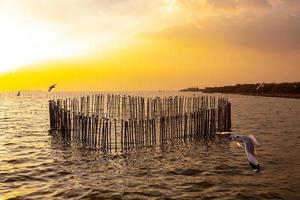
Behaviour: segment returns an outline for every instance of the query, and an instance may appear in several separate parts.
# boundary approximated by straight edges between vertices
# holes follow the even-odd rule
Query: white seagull
[[[249,164],[253,170],[253,171],[258,172],[260,171],[260,166],[255,156],[256,156],[256,151],[255,146],[259,144],[253,135],[245,136],[240,135],[232,136],[233,140],[237,141],[237,145],[242,148],[245,148],[245,152],[247,157],[247,159],[249,162]],[[244,146],[240,143],[241,142],[243,142]]]
[[[49,93],[52,89],[56,88],[56,85],[58,84],[53,84],[55,85],[51,85],[48,90]]]

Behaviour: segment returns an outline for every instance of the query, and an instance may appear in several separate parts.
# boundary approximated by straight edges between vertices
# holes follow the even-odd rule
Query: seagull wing
[[[249,135],[249,137],[255,145],[259,145],[259,143],[253,135]]]
[[[57,84],[53,84],[55,85],[51,85],[48,90],[49,93],[53,88],[55,88]]]
[[[251,163],[255,165],[258,165],[258,162],[254,155],[248,152],[246,152],[247,160]]]
[[[238,142],[236,143],[238,147],[243,148],[245,147],[239,142]]]

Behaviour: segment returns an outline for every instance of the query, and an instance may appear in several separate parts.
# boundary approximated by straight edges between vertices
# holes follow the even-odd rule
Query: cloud
[[[207,0],[208,5],[215,7],[215,8],[230,9],[236,8],[238,6],[238,2],[235,0]]]
[[[61,32],[75,42],[79,41],[94,49],[102,49],[108,46],[122,46],[136,34],[152,26],[156,21],[155,19],[159,16],[160,8],[159,0],[148,1],[144,0],[139,1],[131,0],[0,0],[0,18],[9,18],[29,26],[33,26],[40,23],[56,28],[50,30],[53,32]]]
[[[258,8],[267,8],[271,7],[271,3],[270,0],[208,0],[204,1],[194,0],[177,0],[177,2],[183,6],[185,8],[189,10],[201,9],[209,7],[214,8],[227,10],[238,9],[243,8],[241,9]]]
[[[262,8],[267,8],[271,7],[271,2],[270,4],[269,0],[239,0],[238,3],[241,6],[247,7]]]
[[[300,51],[300,16],[295,16],[285,15],[281,16],[267,15],[259,15],[257,16],[232,16],[227,18],[223,18],[219,16],[204,19],[171,27],[162,31],[154,33],[144,36],[150,38],[157,38],[191,44],[200,46],[204,43],[212,43],[223,42],[240,47],[253,49],[268,52],[283,52]]]
[[[80,19],[80,18],[93,16],[96,17],[100,17],[104,14],[107,14],[117,16],[133,16],[145,14],[150,13],[151,9],[155,9],[154,6],[158,1],[158,0],[151,1],[151,3],[147,3],[147,1],[120,0],[63,0],[65,1],[57,0],[28,0],[24,1],[20,1],[28,12],[38,17],[44,18],[49,20],[66,21],[71,21]]]
[[[188,0],[180,0],[178,1],[182,6],[193,18],[189,23],[177,24],[161,31],[151,33],[143,37],[150,37],[176,41],[200,46],[204,43],[210,43],[223,42],[240,47],[253,49],[268,52],[285,52],[300,51],[300,12],[292,12],[300,5],[300,1],[296,0],[233,0],[208,0],[204,1]],[[206,16],[198,17],[200,14],[204,13],[207,9],[211,9]],[[234,11],[241,8],[239,13]],[[225,10],[225,12],[220,11]]]
[[[290,12],[300,6],[300,0],[182,0],[175,1],[181,9],[180,13],[177,13],[179,17],[172,20],[166,19],[162,20],[163,13],[161,9],[164,1],[160,0],[142,0],[138,1],[134,0],[27,0],[2,0],[0,3],[0,17],[3,12],[13,13],[23,21],[38,20],[44,23],[52,23],[67,35],[75,40],[83,40],[87,42],[89,46],[101,47],[108,44],[110,47],[113,42],[119,43],[120,39],[133,37],[133,36],[142,32],[156,37],[169,37],[180,41],[189,40],[223,40],[235,45],[263,49],[270,51],[287,51],[299,48],[299,12]],[[162,31],[156,31],[159,29],[165,29]],[[237,10],[242,12],[235,12]]]
[[[300,1],[298,0],[281,0],[281,3],[284,5],[288,7],[288,8],[291,12],[292,13],[299,14],[300,10]]]
[[[300,50],[300,16],[261,16],[248,21],[246,20],[241,20],[237,22],[227,22],[226,27],[224,34],[227,34],[228,40],[237,45],[246,46],[263,50],[281,52],[296,51]]]
[[[280,0],[284,3],[286,3],[292,6],[300,6],[300,1],[298,0]]]

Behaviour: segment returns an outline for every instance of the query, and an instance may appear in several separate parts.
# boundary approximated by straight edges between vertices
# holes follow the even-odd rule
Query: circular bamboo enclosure
[[[49,101],[49,108],[51,133],[55,133],[68,140],[72,141],[76,141],[85,146],[94,148],[107,153],[123,153],[137,148],[176,143],[184,143],[194,141],[208,141],[213,139],[217,132],[226,132],[231,131],[231,104],[227,98],[218,98],[211,96],[179,96],[157,97],[150,97],[110,94],[94,94],[75,98],[61,99]]]

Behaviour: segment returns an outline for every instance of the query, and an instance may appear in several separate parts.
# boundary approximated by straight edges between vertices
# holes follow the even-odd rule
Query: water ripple
[[[8,99],[0,99],[0,199],[68,199],[202,199],[295,199],[299,198],[300,178],[299,172],[300,162],[300,142],[299,138],[300,100],[257,97],[253,98],[245,97],[232,98],[232,105],[233,129],[244,134],[254,134],[262,145],[258,147],[258,158],[262,166],[262,173],[253,173],[250,168],[245,158],[244,152],[233,143],[228,142],[204,145],[197,143],[185,145],[174,145],[162,149],[158,148],[142,149],[127,155],[106,155],[87,149],[82,148],[74,143],[67,143],[59,138],[48,136],[49,127],[47,101],[47,95],[37,93],[40,98]]]

